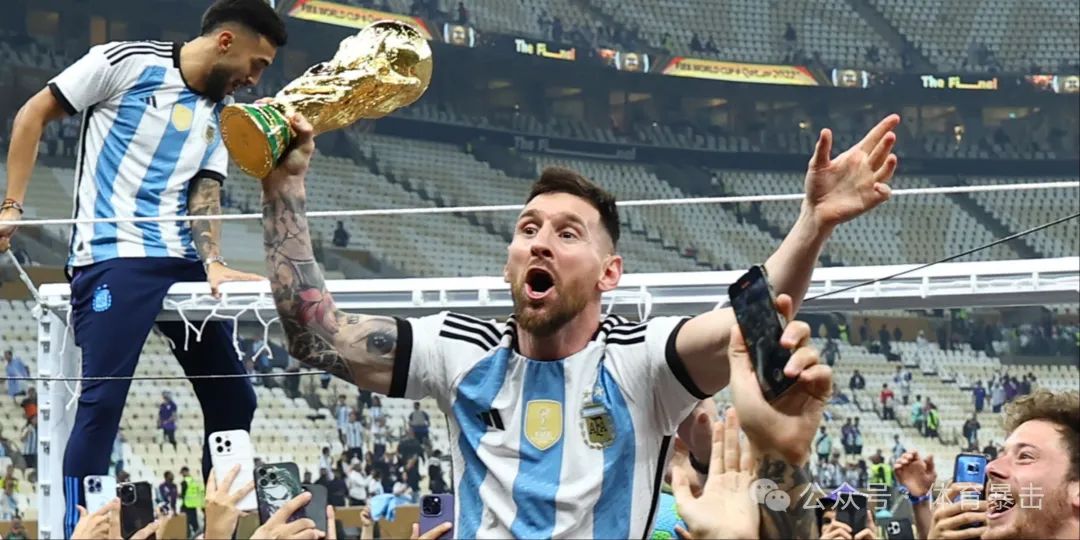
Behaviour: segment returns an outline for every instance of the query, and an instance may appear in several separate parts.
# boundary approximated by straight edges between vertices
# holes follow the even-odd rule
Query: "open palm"
[[[888,200],[892,192],[888,185],[897,167],[898,157],[891,153],[896,141],[894,130],[900,123],[900,116],[893,114],[881,120],[859,143],[832,159],[832,132],[827,129],[822,129],[813,155],[809,164],[805,182],[806,202],[813,214],[823,225],[834,226],[852,219]]]

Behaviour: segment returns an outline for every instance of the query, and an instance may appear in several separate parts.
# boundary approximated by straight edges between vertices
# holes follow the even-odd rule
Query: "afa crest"
[[[214,139],[215,135],[215,129],[213,124],[211,124],[206,127],[204,134],[204,139],[206,144],[208,145],[212,143]]]
[[[526,404],[524,433],[526,438],[533,446],[542,451],[552,447],[562,438],[563,425],[562,404],[552,400],[532,400]]]

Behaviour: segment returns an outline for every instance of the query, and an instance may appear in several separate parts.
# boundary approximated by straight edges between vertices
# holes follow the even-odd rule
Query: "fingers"
[[[449,522],[445,522],[420,536],[418,540],[435,540],[447,533],[452,529],[452,524]]]
[[[822,401],[828,401],[832,391],[832,372],[829,366],[821,364],[815,364],[800,373],[796,385],[801,386],[807,394]]]
[[[86,508],[81,505],[77,505],[77,509],[79,514],[80,520],[86,516],[88,512],[87,512]],[[95,515],[97,514],[95,511]]]
[[[671,481],[672,493],[675,497],[677,502],[684,505],[688,502],[694,499],[690,489],[687,473],[684,469],[675,467],[671,469]]]
[[[240,471],[240,464],[235,464],[226,474],[222,482],[222,490],[226,493],[228,493],[233,483],[238,475]],[[211,479],[213,476],[211,474]]]
[[[741,472],[752,473],[755,469],[754,465],[756,459],[751,445],[747,437],[739,437],[740,451],[739,467]]]
[[[958,533],[957,535],[952,535],[951,538],[980,538],[982,534],[968,536],[964,534],[968,531],[976,529],[965,529],[966,526],[978,523],[985,524],[980,528],[985,529],[986,515],[985,509],[977,511],[967,511],[939,521],[939,528],[943,531],[946,538],[950,537],[949,532]]]
[[[326,536],[327,540],[337,540],[337,532],[335,511],[333,505],[327,505],[326,511],[327,527]]]
[[[936,478],[936,471],[934,466],[933,455],[929,454],[924,460],[926,467],[927,473],[932,473]],[[916,455],[917,458],[917,452]]]
[[[784,374],[788,377],[794,378],[799,377],[802,372],[820,363],[820,359],[818,351],[807,343],[803,343],[796,348],[792,348],[793,352],[784,368]]]
[[[831,161],[832,135],[831,130],[826,128],[821,130],[817,144],[816,144],[814,153],[810,161],[810,169],[821,169],[827,167]]]
[[[796,320],[792,321],[790,321],[784,329],[780,341],[781,345],[785,348],[793,351],[799,348],[808,346],[810,343],[811,334],[809,325],[805,322]]]
[[[285,538],[295,538],[299,535],[306,538],[310,538],[306,533],[313,531],[318,531],[315,527],[315,522],[309,518],[302,518],[287,524],[281,528],[279,536]]]
[[[886,159],[890,154],[896,143],[896,133],[889,132],[885,134],[879,142],[873,148],[868,157],[868,163],[872,170],[876,171],[884,165]]]
[[[216,492],[217,486],[216,476],[215,472],[215,468],[212,467],[210,471],[209,476],[206,483],[206,495],[208,496]]]
[[[900,122],[900,116],[896,114],[891,114],[879,122],[875,127],[870,130],[864,138],[857,146],[865,152],[870,153],[886,135],[891,132]]]
[[[155,520],[135,533],[131,538],[131,540],[146,540],[156,533],[156,532],[161,525],[161,520]]]
[[[683,540],[693,540],[692,536],[687,530],[677,524],[675,527],[675,531],[679,538]]]
[[[297,136],[295,144],[299,148],[304,148],[309,152],[314,146],[313,140],[314,134],[313,127],[307,119],[300,113],[295,113],[290,120],[292,128],[296,131]]]
[[[793,300],[790,295],[785,294],[781,294],[776,297],[775,306],[778,313],[783,316],[786,323],[791,323],[794,319],[795,313]]]
[[[230,497],[230,503],[234,507],[250,493],[254,490],[255,486],[253,481],[249,481],[244,485]]]
[[[854,540],[872,540],[875,538],[874,531],[869,528],[865,528],[854,536]]]
[[[731,407],[727,412],[722,428],[723,454],[723,471],[739,471],[739,459],[740,455],[739,438],[740,427],[736,411]]]
[[[880,168],[876,168],[873,178],[875,183],[884,185],[892,179],[898,164],[898,157],[894,154],[889,154],[885,160],[884,165]]]

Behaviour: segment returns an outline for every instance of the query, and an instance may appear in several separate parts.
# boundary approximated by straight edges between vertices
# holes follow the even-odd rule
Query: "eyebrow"
[[[551,216],[553,219],[560,218],[577,224],[587,230],[588,226],[582,217],[574,213],[568,212],[560,212]],[[538,210],[534,209],[527,209],[518,217],[518,221],[528,218],[535,219],[542,219],[546,216]]]

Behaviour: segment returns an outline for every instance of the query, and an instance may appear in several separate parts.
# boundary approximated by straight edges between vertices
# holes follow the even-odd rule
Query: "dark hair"
[[[570,169],[561,167],[546,167],[540,177],[532,186],[526,203],[540,195],[551,193],[566,193],[586,200],[599,212],[601,222],[611,239],[613,248],[617,246],[620,234],[620,220],[614,195],[604,190],[580,174]]]
[[[1080,481],[1080,393],[1074,392],[1054,393],[1041,388],[1029,395],[1020,398],[1006,406],[1004,424],[1006,432],[1010,434],[1026,421],[1041,420],[1054,424],[1061,437],[1063,445],[1070,459],[1070,466],[1066,476],[1067,481]]]
[[[284,22],[270,5],[264,0],[217,0],[207,10],[202,17],[201,30],[201,35],[207,35],[227,23],[235,23],[243,26],[265,37],[278,48],[287,44],[287,34]]]

